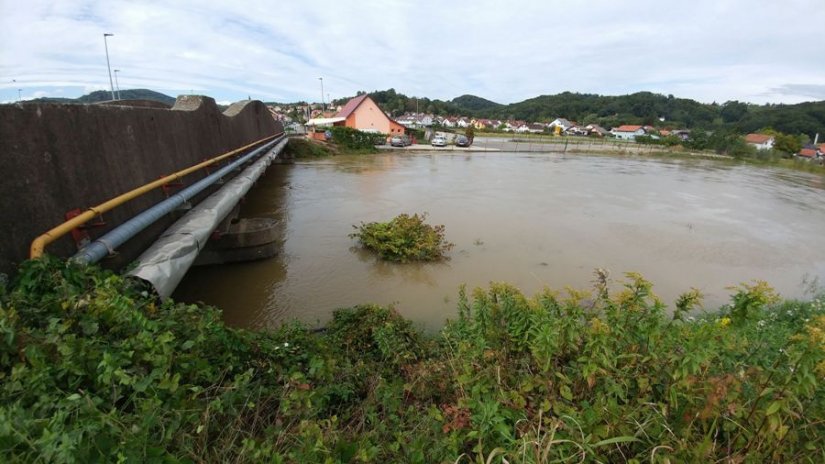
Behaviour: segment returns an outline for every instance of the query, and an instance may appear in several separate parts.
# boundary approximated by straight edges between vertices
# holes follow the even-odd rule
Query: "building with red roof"
[[[404,134],[405,127],[392,119],[383,112],[380,108],[367,94],[363,94],[348,101],[346,105],[334,116],[337,118],[344,118],[342,125],[366,132],[389,134],[390,136]]]
[[[764,150],[772,149],[775,141],[775,139],[773,136],[762,134],[749,134],[745,136],[745,142],[749,144],[754,145],[757,149]]]
[[[622,125],[612,129],[610,132],[617,138],[625,140],[635,140],[635,137],[647,134],[644,127],[640,125]]]
[[[364,132],[385,134],[391,136],[404,134],[405,127],[387,116],[366,93],[349,100],[339,112],[331,117],[312,119],[307,122],[307,126],[318,128],[326,126],[341,126],[350,127]],[[325,139],[323,130],[319,129],[310,133],[310,137],[321,140]]]

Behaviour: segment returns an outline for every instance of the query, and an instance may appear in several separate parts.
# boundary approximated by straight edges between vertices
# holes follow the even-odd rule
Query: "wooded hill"
[[[688,99],[648,92],[640,92],[629,95],[607,96],[566,92],[555,95],[545,95],[506,105],[500,104],[472,95],[466,95],[447,101],[408,97],[391,89],[369,93],[373,99],[386,110],[396,116],[406,112],[418,111],[440,115],[456,115],[495,119],[515,119],[533,122],[548,122],[560,117],[584,124],[596,123],[606,127],[612,127],[624,124],[641,124],[677,128],[727,129],[742,133],[747,133],[770,127],[786,134],[805,134],[812,139],[817,132],[825,136],[825,101],[800,103],[791,105],[780,104],[757,105],[734,101],[707,104]]]
[[[170,106],[174,105],[176,98],[148,89],[129,89],[118,92],[121,100],[148,100],[161,102]],[[35,99],[30,101],[37,102],[66,103],[88,104],[112,100],[110,90],[98,90],[82,96],[75,99],[71,98],[66,98],[44,97]]]

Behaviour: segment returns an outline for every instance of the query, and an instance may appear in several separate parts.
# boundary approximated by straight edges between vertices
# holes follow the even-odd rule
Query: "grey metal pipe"
[[[184,204],[196,195],[219,180],[233,170],[271,148],[280,142],[286,142],[283,136],[254,150],[208,176],[137,215],[90,243],[71,258],[74,261],[86,264],[95,263],[114,251],[118,247],[164,216]]]
[[[147,249],[136,259],[136,266],[126,274],[139,278],[150,283],[161,298],[169,297],[207,244],[215,228],[229,215],[240,199],[244,197],[282,149],[280,145],[259,158],[240,173],[189,211],[171,226]]]

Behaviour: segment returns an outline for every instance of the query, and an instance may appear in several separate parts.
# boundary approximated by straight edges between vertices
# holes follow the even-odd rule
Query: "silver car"
[[[411,144],[408,137],[405,135],[403,136],[393,136],[390,141],[390,145],[393,147],[403,147],[407,146]]]
[[[446,137],[439,135],[433,137],[431,141],[431,145],[435,147],[444,147],[448,144],[447,143]]]

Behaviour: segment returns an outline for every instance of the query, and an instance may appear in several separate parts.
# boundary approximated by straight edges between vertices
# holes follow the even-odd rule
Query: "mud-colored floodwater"
[[[654,291],[670,305],[678,294],[695,286],[703,292],[708,310],[728,302],[727,286],[753,279],[765,279],[787,297],[803,297],[806,282],[825,281],[825,183],[821,176],[776,169],[726,164],[715,161],[671,160],[540,154],[392,154],[331,159],[272,166],[246,200],[241,215],[280,219],[284,240],[280,256],[259,262],[192,269],[173,297],[185,301],[203,301],[223,308],[225,318],[231,325],[257,328],[272,327],[292,318],[323,326],[334,309],[363,303],[394,304],[402,315],[432,330],[454,315],[459,285],[485,286],[491,281],[509,281],[530,295],[546,286],[557,289],[590,287],[595,267],[607,268],[616,280],[626,271],[638,271],[654,283]],[[445,225],[448,239],[455,244],[449,261],[433,264],[386,264],[360,248],[348,236],[357,222],[386,221],[400,213],[429,212],[429,222]]]

